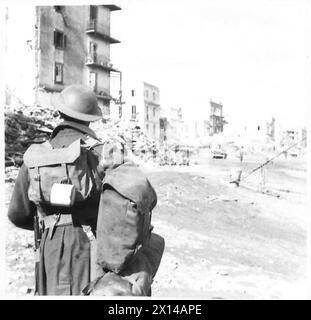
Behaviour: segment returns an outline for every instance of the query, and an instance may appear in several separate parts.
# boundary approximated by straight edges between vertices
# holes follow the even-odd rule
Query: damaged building
[[[125,102],[124,109],[122,105],[118,104],[118,112],[114,111],[111,117],[131,121],[137,125],[148,138],[158,140],[160,136],[160,89],[156,85],[143,81],[135,79],[127,79],[123,85],[124,89],[122,94]]]
[[[52,106],[55,98],[64,87],[73,84],[80,84],[88,86],[95,92],[104,114],[109,115],[110,111],[110,103],[113,98],[110,94],[111,72],[119,73],[119,70],[114,67],[110,59],[110,45],[121,42],[110,36],[110,20],[111,12],[122,9],[114,5],[84,5],[80,6],[25,6],[21,7],[13,6],[7,7],[6,18],[7,37],[6,42],[6,58],[7,62],[6,73],[6,103],[21,103],[27,105]]]
[[[224,125],[227,123],[224,118],[223,113],[223,105],[220,103],[212,102],[214,101],[210,100],[210,124],[209,122],[210,135],[218,134],[219,133],[223,132],[224,128]]]
[[[181,107],[172,107],[167,109],[162,109],[161,113],[160,122],[160,141],[165,141],[171,144],[178,144],[182,145],[188,143],[188,126],[185,121],[183,117],[183,112]]]

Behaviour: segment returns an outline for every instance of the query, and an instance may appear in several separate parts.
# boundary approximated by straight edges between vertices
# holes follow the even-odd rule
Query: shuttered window
[[[95,21],[97,18],[97,8],[98,10],[97,6],[91,5],[90,8],[90,19],[91,21]]]
[[[136,117],[136,107],[134,104],[132,107],[132,119],[135,119]]]

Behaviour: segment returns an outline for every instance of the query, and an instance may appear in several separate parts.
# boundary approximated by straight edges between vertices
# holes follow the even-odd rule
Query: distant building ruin
[[[135,122],[138,127],[140,127],[147,137],[153,139],[158,140],[160,137],[160,90],[156,85],[145,82],[145,81],[129,79],[125,79],[123,87],[124,87],[123,92],[124,106],[122,110],[118,112],[112,111],[112,118],[117,118],[129,121]]]
[[[187,144],[188,140],[188,126],[183,118],[182,107],[172,107],[164,111],[163,109],[160,119],[160,141],[166,141],[170,144],[178,144],[182,145]]]
[[[281,146],[286,147],[296,144],[301,148],[306,148],[307,146],[307,130],[306,128],[296,127],[291,127],[293,128],[289,128],[283,129],[280,133],[280,140]]]
[[[272,122],[267,122],[266,125],[267,136],[271,138],[272,141],[275,141],[275,118],[273,117],[271,121]]]
[[[226,124],[227,123],[224,118],[223,113],[223,105],[220,103],[216,103],[211,100],[210,101],[210,129],[209,134],[212,135],[217,134],[223,132],[224,128],[224,124]]]

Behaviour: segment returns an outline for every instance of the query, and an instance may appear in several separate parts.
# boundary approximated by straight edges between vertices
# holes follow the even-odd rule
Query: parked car
[[[219,145],[215,148],[212,148],[211,150],[211,154],[212,158],[221,159],[225,159],[227,158],[227,154],[225,150],[223,149],[221,145]]]
[[[299,150],[297,148],[293,148],[293,149],[288,150],[288,155],[292,157],[298,157],[299,155]]]

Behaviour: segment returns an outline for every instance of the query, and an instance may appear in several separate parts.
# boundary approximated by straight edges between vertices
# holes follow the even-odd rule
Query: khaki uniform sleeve
[[[8,211],[8,217],[11,222],[17,227],[29,230],[33,230],[33,218],[36,213],[36,207],[34,203],[29,200],[28,195],[29,179],[27,166],[22,165],[17,178],[12,195]]]

